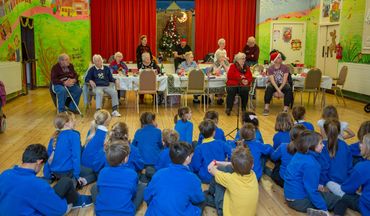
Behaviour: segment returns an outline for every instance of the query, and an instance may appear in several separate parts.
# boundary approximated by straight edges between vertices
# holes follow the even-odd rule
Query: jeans
[[[98,86],[94,88],[93,87],[93,91],[96,95],[96,109],[100,109],[102,108],[102,104],[104,93],[108,94],[111,97],[112,101],[112,106],[114,111],[118,106],[118,99],[117,92],[114,88],[114,83],[110,83],[110,85],[108,86]]]
[[[67,91],[63,85],[54,85],[52,86],[53,90],[54,94],[55,93],[57,98],[57,102],[58,112],[64,112],[65,110],[65,103],[69,95],[67,92]],[[82,92],[82,89],[76,84],[70,87],[66,87],[69,91],[72,96],[73,99],[76,103],[77,106],[79,104],[80,96]],[[77,108],[73,102],[69,104],[69,108],[74,111],[78,109]]]
[[[248,86],[238,87],[230,86],[226,88],[227,92],[227,96],[226,100],[227,104],[227,109],[230,110],[232,109],[234,102],[234,101],[236,94],[240,94],[239,95],[241,99],[241,107],[242,111],[246,110],[247,102],[248,102],[249,88]]]
[[[296,210],[296,211],[303,212],[307,212],[307,209],[310,208],[315,208],[315,207],[311,201],[310,199],[306,198],[304,199],[297,200],[291,201],[287,201],[289,207]],[[324,200],[327,206],[328,210],[333,210],[336,206],[336,205],[341,198],[335,195],[330,192],[320,192],[320,193]]]
[[[292,89],[291,88],[289,84],[286,84],[281,90],[284,95],[284,106],[288,106],[292,103],[293,97]],[[268,84],[265,91],[264,102],[266,104],[270,104],[271,100],[273,96],[273,95],[276,91],[275,87],[272,84]]]
[[[77,201],[79,195],[76,191],[74,187],[73,180],[67,177],[62,177],[55,185],[53,188],[58,196],[62,198],[63,200],[64,198],[66,199],[68,204],[69,204],[73,203]]]

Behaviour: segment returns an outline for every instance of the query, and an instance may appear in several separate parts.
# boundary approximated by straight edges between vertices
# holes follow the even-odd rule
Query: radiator
[[[22,89],[22,66],[20,62],[0,62],[0,80],[4,83],[7,95],[8,94],[9,94],[23,90]]]
[[[370,64],[364,64],[352,63],[340,62],[338,68],[338,75],[340,70],[344,65],[348,67],[348,73],[346,81],[344,86],[344,90],[367,95],[370,96]]]

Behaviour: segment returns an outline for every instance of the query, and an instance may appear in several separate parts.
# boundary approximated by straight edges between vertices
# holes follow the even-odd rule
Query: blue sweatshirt
[[[254,161],[253,171],[254,171],[256,175],[258,180],[261,178],[263,169],[262,165],[261,156],[264,155],[269,155],[273,152],[273,148],[268,144],[264,144],[257,140],[253,140],[249,141],[245,141],[245,144],[248,145],[249,148],[253,157]]]
[[[107,132],[108,131],[106,127],[102,126],[99,125],[97,129],[96,130],[95,134],[85,146],[85,147],[82,153],[81,160],[81,164],[86,167],[93,169],[95,172],[99,172],[97,171],[101,170],[94,166],[95,161],[100,159],[96,156],[103,156],[100,154],[98,154],[98,152],[104,149],[104,143],[106,138]]]
[[[361,214],[365,216],[366,215],[370,215],[370,164],[370,160],[367,160],[357,163],[353,169],[353,171],[350,176],[341,186],[342,191],[349,194],[355,194],[359,187],[361,186],[362,190],[362,194],[360,197],[359,202],[359,206]]]
[[[51,216],[64,215],[67,210],[67,203],[65,199],[61,199],[50,186],[47,182],[37,177],[34,170],[14,166],[14,168],[4,171],[0,176],[0,215],[46,215]]]
[[[221,141],[226,142],[226,140],[224,132],[221,128],[216,127],[214,139],[216,140],[220,140]],[[197,145],[200,145],[203,141],[204,137],[201,132],[200,134],[199,132],[199,135]]]
[[[109,166],[102,169],[99,175],[97,183],[98,194],[96,199],[95,208],[96,214],[97,216],[104,215],[110,216],[111,215],[135,215],[135,211],[136,212],[134,203],[132,201],[136,194],[138,179],[137,173],[126,165],[124,164],[114,167]]]
[[[115,79],[114,79],[110,70],[109,67],[105,66],[103,66],[103,69],[99,69],[95,66],[92,66],[88,71],[88,72],[85,78],[85,82],[87,83],[91,80],[95,82],[96,86],[109,86],[110,81],[111,82],[115,82]]]
[[[169,216],[197,216],[201,215],[201,209],[195,205],[204,201],[204,195],[201,187],[201,183],[197,176],[192,173],[187,166],[173,164],[169,164],[171,165],[167,168],[162,169],[156,172],[145,191],[144,192],[144,199],[148,206],[147,210],[145,215],[150,216],[154,215]]]
[[[292,140],[290,140],[290,136],[289,131],[279,131],[274,135],[273,140],[273,148],[276,149],[283,143],[288,143]]]
[[[316,152],[308,151],[310,153],[304,154],[297,152],[293,157],[287,167],[285,174],[284,190],[284,194],[286,199],[294,200],[309,199],[317,209],[323,210],[327,211],[327,206],[323,198],[318,190],[320,174],[320,170],[321,168],[319,163],[315,157]]]
[[[302,120],[299,121],[294,124],[300,124],[304,126],[305,126],[305,128],[309,130],[314,131],[314,127],[312,123]]]
[[[193,123],[189,121],[183,122],[181,119],[176,122],[174,130],[175,129],[179,134],[179,140],[185,142],[189,143],[187,144],[192,144],[193,134]]]
[[[285,177],[285,172],[287,167],[294,155],[290,154],[287,149],[289,143],[282,143],[271,155],[271,159],[275,161],[279,160],[280,158],[281,162],[279,173],[281,178],[284,179]]]
[[[264,141],[261,133],[259,129],[256,129],[256,133],[255,137],[256,135],[255,139],[261,141],[259,142],[264,143]],[[237,131],[237,132],[236,136],[234,140],[237,141],[240,139],[240,131]]]
[[[155,165],[158,161],[161,150],[163,148],[162,139],[162,135],[161,130],[157,128],[154,125],[150,124],[144,126],[136,131],[132,145],[133,145],[138,148],[139,152],[143,159],[144,163],[144,165]]]
[[[73,130],[62,130],[59,134],[57,138],[56,146],[53,159],[50,165],[46,162],[43,170],[45,178],[51,178],[51,173],[65,173],[72,172],[74,178],[78,179],[80,176],[80,163],[81,151],[80,134]],[[49,142],[48,148],[48,152],[49,158],[52,153],[53,149],[53,138]]]
[[[227,159],[231,160],[231,150],[230,146],[226,145],[226,143],[212,138],[207,138],[209,139],[204,139],[202,144],[197,146],[194,153],[190,167],[192,168],[193,172],[197,174],[203,183],[209,183],[212,177],[208,170],[208,166],[211,161],[215,160],[220,161],[224,161]]]
[[[326,174],[326,181],[324,181],[325,185],[328,181],[333,181],[339,184],[341,184],[349,177],[350,173],[352,170],[352,156],[348,146],[343,140],[338,139],[338,148],[335,157],[331,158],[329,154],[328,146],[328,142],[327,141],[323,141],[324,147],[320,155],[321,164],[329,164],[324,169],[323,165],[321,171],[325,177]]]
[[[357,142],[350,145],[349,144],[349,148],[353,157],[361,157],[361,152],[359,144],[360,143],[359,141]]]
[[[169,152],[170,149],[168,147],[164,147],[166,148],[161,152],[160,157],[155,166],[155,168],[157,171],[163,168],[167,168],[172,162],[170,157]]]

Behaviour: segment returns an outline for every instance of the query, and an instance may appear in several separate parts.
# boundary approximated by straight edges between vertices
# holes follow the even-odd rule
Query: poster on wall
[[[321,15],[320,19],[321,25],[330,24],[338,24],[340,20],[340,17],[342,5],[342,0],[322,0],[321,3]]]
[[[283,36],[282,34],[283,40],[284,42],[289,43],[292,38],[292,27],[284,27],[283,30]]]

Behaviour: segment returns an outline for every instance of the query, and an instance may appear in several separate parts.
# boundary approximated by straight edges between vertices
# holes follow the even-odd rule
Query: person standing
[[[150,48],[147,43],[147,36],[145,35],[141,35],[140,38],[140,43],[137,48],[136,50],[136,54],[137,68],[139,69],[142,62],[142,55],[144,52],[148,52],[150,55],[150,60],[154,59]]]
[[[256,44],[255,38],[253,37],[249,37],[246,45],[243,50],[243,54],[244,52],[246,55],[246,65],[251,66],[252,66],[258,63],[259,53],[260,52],[259,48]]]

